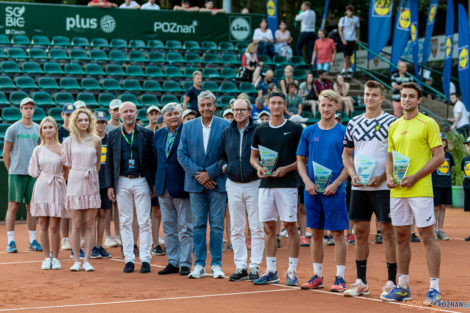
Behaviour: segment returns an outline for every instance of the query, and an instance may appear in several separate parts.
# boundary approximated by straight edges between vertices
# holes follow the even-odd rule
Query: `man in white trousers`
[[[251,118],[251,105],[244,99],[235,100],[233,105],[234,121],[222,133],[218,150],[219,165],[228,178],[226,182],[226,186],[231,223],[231,239],[233,247],[236,270],[230,277],[229,281],[254,280],[259,278],[259,267],[262,261],[264,248],[264,233],[259,219],[258,198],[260,180],[255,169],[250,165],[250,157],[253,133],[257,126]],[[245,242],[245,225],[246,215],[248,215],[252,247],[249,268],[247,272],[247,250]]]

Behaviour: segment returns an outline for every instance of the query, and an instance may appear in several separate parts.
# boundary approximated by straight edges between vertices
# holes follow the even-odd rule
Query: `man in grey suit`
[[[228,126],[229,122],[214,115],[216,107],[216,97],[209,91],[202,91],[198,97],[198,106],[201,116],[186,123],[183,128],[177,154],[178,160],[185,171],[184,191],[189,192],[194,219],[193,237],[195,256],[195,265],[188,278],[200,278],[205,276],[205,266],[207,250],[206,239],[207,221],[209,218],[210,233],[211,271],[213,278],[224,278],[225,276],[221,269],[223,240],[223,226],[226,201],[225,183],[226,175],[222,173],[217,163],[218,146],[222,132]]]

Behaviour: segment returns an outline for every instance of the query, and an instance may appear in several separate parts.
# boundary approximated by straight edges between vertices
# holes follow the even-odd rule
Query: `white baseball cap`
[[[111,101],[110,100],[109,107],[112,111],[113,110],[116,108],[119,108],[122,103],[122,101],[118,99],[115,99]]]
[[[309,120],[307,119],[309,118],[304,118],[300,115],[298,114],[294,114],[296,115],[292,115],[289,119],[291,121],[295,123],[304,123]]]
[[[197,115],[197,112],[193,110],[189,109],[187,109],[183,112],[182,117],[183,118],[185,118],[187,115],[192,114]]]
[[[84,101],[78,100],[79,101],[75,101],[74,104],[75,108],[77,109],[81,107],[86,107],[86,103]]]
[[[227,109],[225,110],[224,111],[222,117],[224,117],[229,114],[233,114],[232,115],[234,114],[232,109]]]
[[[29,97],[27,97],[23,99],[22,100],[20,103],[20,108],[24,105],[30,103],[34,105],[35,105],[35,103],[33,99]]]
[[[161,111],[157,106],[153,105],[149,107],[146,112],[147,112],[148,115],[151,111],[156,111],[161,112]]]

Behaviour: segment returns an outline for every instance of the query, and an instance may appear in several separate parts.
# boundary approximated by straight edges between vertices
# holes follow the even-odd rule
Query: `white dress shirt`
[[[202,121],[202,117],[201,120],[202,128],[203,134],[203,138],[204,152],[207,153],[207,148],[209,141],[210,134],[212,122],[213,122],[213,118],[207,127],[206,127]]]
[[[146,3],[141,6],[142,11],[143,10],[160,10],[160,6],[159,5],[154,3],[155,4],[152,4],[149,2]]]
[[[296,21],[301,21],[301,32],[315,32],[316,15],[314,11],[312,10],[307,10],[297,15],[295,18]]]

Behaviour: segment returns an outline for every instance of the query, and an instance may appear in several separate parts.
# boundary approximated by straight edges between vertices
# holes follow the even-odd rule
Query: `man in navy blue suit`
[[[159,201],[162,217],[162,224],[166,242],[166,250],[168,258],[168,265],[158,273],[162,275],[176,273],[180,272],[180,275],[189,275],[192,262],[193,236],[193,216],[189,200],[189,195],[184,190],[184,183],[185,173],[177,159],[177,150],[180,140],[183,127],[182,120],[182,109],[179,103],[169,103],[163,107],[162,112],[163,117],[166,127],[160,129],[155,133],[154,140],[154,151],[157,167],[155,180],[156,182],[155,190]]]
[[[217,161],[218,146],[222,132],[228,126],[229,122],[213,115],[216,108],[216,97],[209,91],[202,91],[198,97],[198,106],[201,116],[184,124],[178,149],[178,160],[185,171],[184,190],[190,193],[190,201],[194,217],[193,240],[195,255],[195,265],[188,278],[200,278],[205,276],[205,266],[207,250],[206,239],[207,223],[209,219],[210,230],[211,271],[213,278],[225,278],[224,274],[221,269],[223,240],[223,226],[226,201],[225,183],[226,175],[222,173]]]

